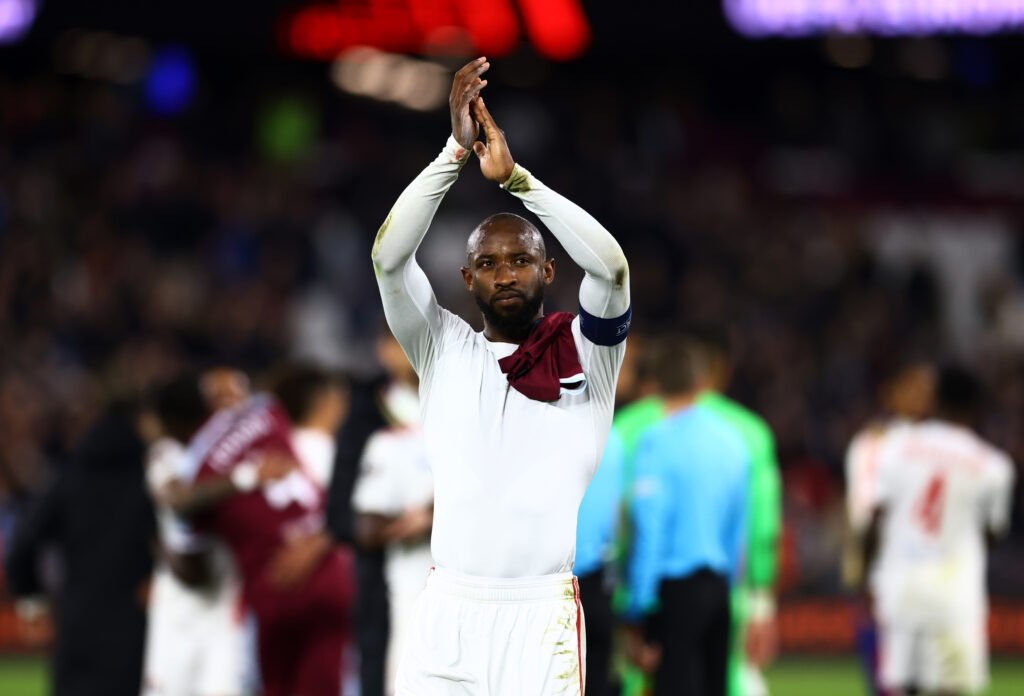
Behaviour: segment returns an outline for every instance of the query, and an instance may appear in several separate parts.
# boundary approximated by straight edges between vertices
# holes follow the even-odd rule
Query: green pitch
[[[772,696],[866,696],[860,673],[856,664],[852,659],[808,659],[788,658],[771,667],[768,674]],[[47,696],[45,662],[36,659],[0,658],[0,694],[7,696]],[[993,683],[986,696],[1024,696],[1024,660],[1013,660],[1001,659],[994,662],[992,671]]]

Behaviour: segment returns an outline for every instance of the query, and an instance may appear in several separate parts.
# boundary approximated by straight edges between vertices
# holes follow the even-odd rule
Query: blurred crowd
[[[281,87],[211,80],[197,102],[178,117],[153,115],[133,90],[69,77],[25,75],[0,81],[0,525],[63,464],[78,438],[111,396],[131,394],[186,367],[233,364],[257,376],[283,358],[307,358],[369,378],[378,370],[373,346],[383,321],[368,255],[373,236],[401,188],[442,148],[448,126],[445,114],[415,114],[338,95],[296,79]],[[786,525],[784,590],[825,593],[839,588],[843,456],[851,437],[876,412],[878,380],[893,365],[910,357],[963,359],[981,371],[990,396],[983,431],[995,444],[1024,459],[1024,244],[1013,208],[915,200],[913,205],[822,193],[835,167],[714,124],[716,115],[658,89],[627,95],[593,82],[549,89],[502,87],[500,74],[488,103],[503,123],[514,155],[551,186],[590,211],[620,239],[633,269],[634,333],[641,338],[683,321],[726,320],[739,350],[732,396],[764,416],[777,439],[785,490]],[[460,255],[468,231],[489,212],[517,207],[469,166],[448,198],[420,255],[442,304],[478,321],[452,260]],[[552,308],[576,309],[577,270],[556,250],[561,272],[548,303]],[[996,592],[1019,590],[1024,572],[998,555]],[[309,128],[289,132],[296,119]]]

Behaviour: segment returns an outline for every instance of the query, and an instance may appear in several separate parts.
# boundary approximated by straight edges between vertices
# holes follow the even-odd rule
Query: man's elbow
[[[610,280],[614,290],[619,291],[627,287],[629,282],[629,268],[625,256],[620,253],[620,258],[618,262],[611,267],[611,276]]]

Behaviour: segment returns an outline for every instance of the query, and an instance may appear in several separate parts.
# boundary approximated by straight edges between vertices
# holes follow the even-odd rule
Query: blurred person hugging
[[[198,425],[189,442],[182,486],[171,498],[171,507],[198,529],[216,534],[226,542],[241,574],[244,600],[256,619],[260,674],[265,696],[283,696],[295,693],[312,696],[336,696],[341,690],[343,651],[350,635],[350,611],[353,598],[351,555],[336,545],[324,527],[323,491],[298,459],[292,446],[292,424],[277,398],[269,393],[257,393],[235,408],[222,409],[206,417],[197,409],[191,422]],[[309,389],[318,392],[323,386],[311,381]],[[288,382],[283,374],[278,376],[277,385]],[[199,390],[199,379],[194,380],[192,388]]]

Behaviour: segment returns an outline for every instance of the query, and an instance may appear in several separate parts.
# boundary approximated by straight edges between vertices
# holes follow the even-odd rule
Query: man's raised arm
[[[372,259],[388,324],[408,355],[416,371],[420,373],[434,336],[440,327],[440,318],[436,301],[428,279],[416,262],[414,256],[444,196],[456,180],[477,134],[477,126],[470,113],[470,105],[487,83],[480,76],[490,67],[485,58],[478,58],[456,72],[450,98],[450,105],[453,130],[443,150],[434,161],[421,172],[399,197],[378,233],[373,246]]]
[[[580,292],[581,307],[587,314],[604,319],[623,318],[623,323],[628,322],[627,312],[630,306],[628,265],[620,245],[600,223],[580,207],[549,188],[513,161],[503,134],[488,111],[481,97],[473,102],[474,115],[485,131],[487,143],[474,143],[474,149],[480,160],[484,176],[501,184],[503,188],[522,200],[528,209],[539,217],[571,257],[586,273]]]

